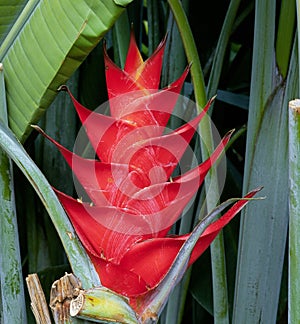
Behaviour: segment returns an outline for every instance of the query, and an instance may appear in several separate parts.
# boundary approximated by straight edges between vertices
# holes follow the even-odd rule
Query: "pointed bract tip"
[[[217,95],[216,93],[214,96],[213,95],[209,101],[210,101],[211,104],[215,99],[216,99]]]
[[[166,42],[167,38],[168,38],[169,32],[167,31],[162,41],[162,42]]]
[[[102,44],[103,49],[103,53],[104,57],[110,60],[107,50],[106,41],[103,41],[103,46]]]
[[[158,45],[154,52],[151,54],[153,55],[157,52],[161,50],[161,49],[165,47],[168,35],[168,33],[166,33],[164,37]]]
[[[225,137],[231,137],[232,135],[235,131],[235,129],[233,129],[229,131],[225,134]]]
[[[250,191],[242,198],[240,199],[245,199],[252,200],[247,198],[252,198],[254,196],[264,188],[263,186],[260,186]],[[262,200],[266,198],[267,197],[255,197],[257,198],[253,198],[253,200]]]
[[[41,129],[38,125],[33,124],[29,125],[34,129],[38,131],[42,130]]]
[[[190,72],[191,68],[192,63],[191,65],[191,63],[187,65],[183,73],[189,74],[188,73]]]
[[[132,35],[135,39],[134,25],[133,22],[131,22],[130,27],[130,35],[132,38]]]
[[[31,124],[31,127],[37,131],[44,136],[46,136],[45,132],[37,125]]]
[[[69,90],[67,86],[65,85],[61,85],[57,90],[58,92],[63,91],[67,91],[68,93]]]
[[[189,61],[188,68],[191,69],[192,64],[193,66],[193,61],[191,61],[190,63]]]
[[[251,192],[255,192],[256,193],[261,191],[264,187],[265,186],[260,186],[256,188],[251,191]],[[262,196],[262,198],[263,198],[263,197]]]

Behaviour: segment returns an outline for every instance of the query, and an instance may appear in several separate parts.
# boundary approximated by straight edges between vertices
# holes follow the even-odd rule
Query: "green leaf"
[[[24,290],[18,231],[17,218],[15,206],[14,187],[13,182],[12,163],[3,150],[0,149],[0,204],[1,208],[0,213],[0,285],[2,313],[1,322],[6,323],[26,323],[27,321]],[[0,122],[7,123],[6,101],[4,79],[2,66],[0,63]]]
[[[164,87],[176,80],[181,75],[187,64],[187,61],[180,34],[174,16],[170,10],[167,19],[167,30],[168,32],[165,49],[161,80],[161,86]],[[179,323],[181,322],[190,279],[190,273],[188,272],[170,295],[167,306],[165,310],[165,323]],[[149,52],[152,53],[159,42],[160,32],[158,21],[158,15],[161,11],[159,7],[162,4],[152,0],[147,2],[149,35]],[[194,220],[191,212],[189,216],[185,215],[181,220],[179,234],[185,233],[191,229]],[[183,104],[180,97],[173,110],[174,116],[180,116],[184,115]],[[170,117],[169,124],[173,130],[182,125],[180,119]],[[189,1],[185,0],[181,2],[183,9],[188,12]],[[183,230],[184,224],[186,228]]]
[[[37,121],[55,97],[57,88],[68,79],[114,23],[124,9],[112,0],[97,1],[91,0],[80,0],[76,1],[68,0],[63,1],[55,0],[51,1],[41,0],[27,2],[26,6],[12,29],[8,33],[0,48],[0,60],[2,60],[6,70],[7,94],[9,125],[18,138],[24,141],[31,130],[30,124]],[[131,1],[122,1],[122,6],[127,4]]]
[[[288,221],[288,167],[287,150],[288,142],[287,119],[287,107],[289,99],[297,94],[298,81],[296,55],[296,49],[294,45],[293,56],[288,73],[287,84],[274,82],[277,72],[274,65],[275,7],[274,1],[258,1],[256,5],[256,15],[254,51],[247,140],[247,147],[244,184],[244,191],[253,186],[263,185],[267,199],[259,206],[250,205],[244,210],[240,230],[240,239],[239,246],[233,323],[275,323],[278,305],[286,241]]]
[[[102,40],[93,50],[86,59],[81,66],[79,70],[79,82],[78,87],[80,90],[78,94],[79,96],[78,100],[86,107],[93,110],[108,99],[107,96],[107,91],[101,91],[106,88],[105,72],[105,68],[103,62],[104,62],[103,51],[103,45]],[[108,42],[109,44],[108,34],[105,36],[107,48],[109,48]]]
[[[197,260],[193,266],[192,270],[191,285],[190,290],[192,295],[197,302],[208,312],[213,316],[213,301],[212,282],[211,267],[210,250],[206,250],[199,260]]]
[[[214,317],[216,322],[225,324],[229,322],[228,295],[226,265],[223,232],[221,232],[211,245],[211,255],[213,283]],[[237,12],[240,4],[240,0],[231,0],[229,5],[218,42],[211,72],[208,84],[207,91],[208,97],[212,97],[216,94],[222,70],[225,54]],[[216,184],[214,188],[218,188]]]
[[[180,33],[172,12],[170,11],[167,22],[167,28],[168,34],[164,56],[164,62],[162,72],[162,80],[161,82],[162,86],[166,86],[178,78],[179,78],[187,64],[187,60]],[[187,12],[188,5],[188,1],[182,1],[182,8]],[[149,32],[150,34],[150,27]]]
[[[296,4],[294,0],[286,0],[281,3],[280,15],[279,19],[278,34],[276,42],[276,61],[281,75],[285,78],[287,74],[291,49],[293,42],[294,31],[295,27],[296,9]]]
[[[159,13],[163,10],[160,10],[162,5],[160,2],[153,0],[147,0],[147,7],[148,29],[148,55],[150,56],[155,50],[161,40],[160,28],[159,19]],[[165,52],[164,59],[166,56],[166,50]],[[175,52],[174,55],[176,55]]]
[[[114,46],[113,44],[114,52],[114,62],[115,62],[123,69],[125,64],[128,48],[130,37],[130,26],[127,11],[125,11],[116,22],[113,28],[113,32]]]
[[[124,6],[124,7],[130,3],[131,2],[133,1],[131,0],[114,0],[114,3],[119,6]]]
[[[240,108],[248,110],[249,102],[249,97],[245,95],[241,94],[234,93],[229,91],[219,90],[217,92],[217,100],[221,101],[228,104],[236,106]]]
[[[218,42],[213,63],[212,70],[210,74],[207,91],[208,97],[212,97],[216,94],[222,69],[223,67],[223,63],[230,36],[232,31],[233,26],[240,4],[241,0],[231,0],[228,8],[224,22]]]
[[[17,19],[20,13],[21,13],[27,2],[27,0],[1,0],[0,5],[0,44],[2,44],[9,31],[10,31]]]
[[[235,301],[233,323],[256,322],[260,321],[268,323],[275,322],[279,295],[288,221],[287,200],[287,148],[286,107],[283,100],[285,88],[281,86],[276,91],[273,98],[266,107],[262,123],[256,138],[256,145],[250,168],[245,169],[251,174],[248,186],[259,185],[264,185],[264,193],[267,198],[260,206],[250,206],[244,210],[240,231],[241,235],[239,247]],[[268,296],[268,303],[265,302],[265,296]]]
[[[204,79],[199,57],[194,39],[185,13],[180,2],[179,1],[169,0],[168,2],[178,26],[179,32],[181,33],[184,46],[188,61],[193,63],[191,67],[191,74],[194,87],[194,93],[196,102],[198,109],[205,104],[206,98]],[[214,300],[215,320],[227,324],[229,315],[228,312],[227,289],[224,252],[224,245],[222,231],[214,241],[211,246],[214,278]],[[213,151],[214,144],[211,121],[207,115],[203,119],[199,126],[199,132],[201,139],[201,154],[203,160],[208,158]],[[216,170],[214,166],[206,176],[205,183],[206,202],[208,212],[210,212],[217,204],[219,197],[219,185]]]

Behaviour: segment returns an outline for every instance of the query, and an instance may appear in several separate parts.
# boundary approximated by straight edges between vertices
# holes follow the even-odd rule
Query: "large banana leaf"
[[[0,35],[2,42],[0,48],[0,60],[4,65],[6,73],[7,97],[9,124],[12,130],[21,141],[25,141],[31,129],[30,125],[38,120],[55,97],[57,88],[68,79],[109,29],[124,10],[124,6],[133,0],[116,1],[110,0],[97,1],[93,0],[44,0],[18,1],[0,0],[0,10]],[[26,6],[21,11],[25,2]]]
[[[0,3],[0,18],[1,22],[0,27],[0,45],[6,37],[11,28],[12,28],[18,17],[21,12],[26,4],[27,0],[2,0]]]
[[[19,15],[23,9],[26,4],[27,0],[2,0],[0,3],[0,16],[1,21],[0,28],[0,44],[1,44],[12,27],[16,21]]]

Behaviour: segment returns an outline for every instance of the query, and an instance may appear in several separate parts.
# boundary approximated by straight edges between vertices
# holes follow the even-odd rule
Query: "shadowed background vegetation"
[[[297,156],[288,152],[288,101],[299,96],[299,85],[296,1],[213,0],[207,1],[143,0],[123,1],[126,8],[107,0],[105,8],[98,8],[94,1],[80,1],[76,4],[54,1],[52,5],[58,8],[56,18],[47,6],[47,1],[0,1],[0,59],[3,63],[6,95],[2,84],[0,119],[9,126],[53,187],[71,195],[75,193],[72,174],[56,147],[33,131],[29,125],[36,122],[51,136],[67,148],[72,149],[80,125],[67,93],[55,91],[60,84],[67,83],[75,97],[88,108],[94,109],[107,100],[102,49],[104,37],[109,54],[119,66],[123,66],[128,46],[131,24],[144,59],[148,57],[167,33],[167,43],[160,86],[166,86],[178,77],[192,60],[192,69],[181,92],[202,107],[207,99],[217,94],[217,98],[210,112],[212,121],[222,137],[228,130],[235,128],[235,134],[226,153],[227,165],[226,182],[219,201],[232,197],[239,197],[255,187],[264,186],[262,194],[267,198],[250,205],[224,229],[221,235],[187,273],[172,295],[160,319],[160,323],[288,323],[288,265],[289,179],[289,162]],[[1,278],[0,322],[7,323],[9,318],[18,323],[33,322],[27,294],[23,292],[21,270],[24,278],[28,273],[38,272],[47,297],[52,282],[71,270],[57,231],[44,206],[28,181],[18,167],[14,167],[8,180],[4,178],[11,162],[2,153],[0,189],[3,198],[8,187],[11,192],[9,222],[15,222],[14,230],[5,230],[6,225],[0,221],[1,230],[0,243]],[[199,207],[208,188],[207,183],[198,194],[195,202],[186,213],[185,218],[173,228],[176,233],[189,232],[202,214]],[[25,299],[27,309],[14,314],[5,311],[7,296],[11,296],[11,303]],[[9,272],[6,260],[15,258],[16,280],[6,284],[5,279]],[[212,148],[201,147],[195,138],[193,147],[201,161]],[[199,133],[214,146],[207,123],[200,127]],[[297,300],[290,299],[292,312],[297,315]],[[218,182],[213,172],[207,181]],[[190,40],[189,27],[194,39],[195,51]],[[171,128],[179,121],[174,119],[168,123]],[[16,246],[8,246],[11,240]],[[16,256],[20,247],[20,258]],[[2,207],[6,200],[2,198]]]

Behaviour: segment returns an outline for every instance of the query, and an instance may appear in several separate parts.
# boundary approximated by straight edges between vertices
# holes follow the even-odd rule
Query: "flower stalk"
[[[204,79],[200,61],[196,45],[186,15],[179,0],[167,0],[176,20],[179,31],[181,35],[188,61],[193,63],[191,69],[191,75],[194,88],[194,94],[198,109],[201,110],[206,100],[206,93]],[[229,319],[227,288],[227,282],[223,235],[222,232],[220,234],[211,245],[213,284],[213,289],[215,320],[219,323],[228,323]],[[212,211],[219,199],[219,189],[217,173],[215,168],[213,167],[208,174],[205,181],[206,201],[206,207],[208,212]],[[206,115],[199,127],[199,132],[201,140],[201,151],[202,159],[206,159],[210,155],[213,150],[214,144],[210,119]],[[211,83],[209,89],[213,88]]]

